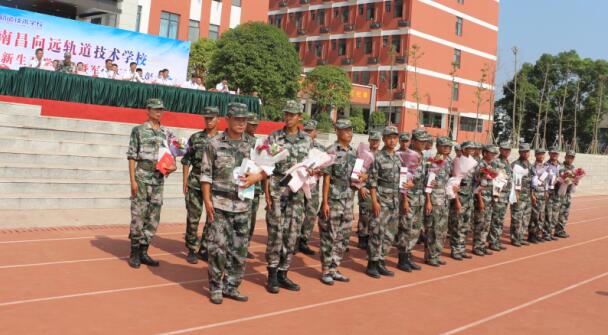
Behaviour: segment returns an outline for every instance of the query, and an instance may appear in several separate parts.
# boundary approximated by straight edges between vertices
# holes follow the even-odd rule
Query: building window
[[[374,20],[375,16],[375,4],[373,3],[369,3],[367,4],[366,19],[369,20]]]
[[[443,114],[425,111],[424,110],[422,114],[423,118],[423,124],[425,127],[438,128],[443,128],[443,121],[444,117]]]
[[[475,127],[476,119],[474,118],[464,117],[460,117],[460,129],[464,131],[471,131],[471,132],[475,131]],[[483,126],[483,120],[477,120],[477,132],[482,132]]]
[[[353,83],[358,83],[359,81],[359,72],[353,72]]]
[[[358,6],[358,15],[363,15],[364,13],[364,6],[365,5],[361,4],[359,5]]]
[[[312,41],[308,41],[308,51],[313,51],[313,43]]]
[[[397,71],[393,71],[391,75],[391,88],[393,89],[397,89],[399,86],[399,72]]]
[[[338,55],[342,56],[346,54],[346,39],[340,39],[339,42],[338,51]]]
[[[200,25],[199,21],[191,20],[189,22],[189,28],[188,37],[189,41],[194,42],[198,41],[200,34]]]
[[[282,26],[282,20],[283,16],[282,14],[278,14],[276,15],[275,16],[275,26],[279,27],[280,29]]]
[[[453,60],[453,64],[456,69],[460,69],[461,65],[461,50],[457,49],[454,49]]]
[[[208,38],[213,40],[217,40],[219,36],[219,25],[216,25],[210,24]]]
[[[232,0],[232,6],[241,7],[241,0]]]
[[[365,53],[367,54],[371,54],[373,50],[373,41],[372,37],[365,37]]]
[[[403,17],[403,0],[395,0],[394,3],[394,17]]]
[[[140,32],[141,24],[142,6],[140,5],[139,4],[137,8],[136,25],[136,32]]]
[[[297,53],[299,54],[300,50],[300,44],[299,42],[295,42],[294,45],[294,47]]]
[[[368,71],[362,71],[361,74],[361,79],[360,84],[367,85],[369,84],[370,76],[370,72]]]
[[[459,83],[455,83],[457,82],[453,83],[452,92],[452,100],[454,101],[458,101],[459,99]]]
[[[386,1],[385,4],[385,12],[389,13],[391,10],[391,3],[390,1]]]
[[[361,46],[361,38],[356,38],[356,47],[358,50]]]
[[[342,22],[345,23],[349,23],[349,7],[343,7],[342,10]]]
[[[323,26],[325,23],[325,11],[324,9],[320,9],[319,11],[318,9],[318,21],[319,25]]]
[[[389,36],[385,36],[387,35],[383,36],[383,47],[387,47],[388,46],[388,42]]]
[[[379,76],[380,83],[381,82],[385,82],[386,80],[386,71],[380,71]]]
[[[463,26],[463,19],[460,17],[456,17],[456,27],[455,25],[456,30],[456,32],[455,30],[457,36],[462,36]]]
[[[315,21],[316,19],[316,12],[313,10],[310,12],[312,21]]]
[[[336,18],[340,16],[340,12],[339,8],[335,8],[337,9],[334,9],[334,18]]]
[[[170,38],[177,39],[178,34],[178,30],[180,15],[162,11],[160,18],[160,27],[159,36]]]
[[[295,20],[296,28],[298,29],[302,29],[303,17],[302,12],[296,12],[295,15]]]
[[[332,50],[336,50],[337,46],[337,42],[334,38],[332,41],[331,39]]]
[[[398,54],[401,52],[401,36],[399,35],[393,35],[392,38],[392,51],[393,51]]]
[[[401,107],[397,107],[393,106],[395,107],[379,107],[378,110],[379,113],[384,113],[385,115],[386,120],[391,124],[399,124],[400,122]]]
[[[317,58],[322,58],[323,54],[323,46],[322,41],[316,41],[315,44],[315,53]]]

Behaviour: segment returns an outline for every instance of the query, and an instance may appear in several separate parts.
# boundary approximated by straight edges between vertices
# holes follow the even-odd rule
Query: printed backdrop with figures
[[[128,70],[130,62],[135,62],[143,71],[145,80],[156,78],[158,71],[165,68],[169,69],[172,79],[178,83],[186,81],[190,46],[190,42],[176,40],[109,27],[0,6],[0,63],[4,68],[17,69],[27,65],[33,57],[37,48],[43,48],[45,65],[50,66],[53,60],[63,60],[64,52],[72,52],[72,62],[83,62],[88,73],[94,75],[104,68],[105,59],[112,59],[118,66],[121,74]]]

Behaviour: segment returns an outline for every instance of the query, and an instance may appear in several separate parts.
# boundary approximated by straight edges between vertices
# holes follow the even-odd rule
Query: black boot
[[[206,262],[208,262],[208,254],[207,250],[201,247],[197,255],[197,257]]]
[[[196,254],[194,250],[189,250],[188,254],[186,258],[186,261],[191,264],[196,264],[198,263],[198,259]]]
[[[392,277],[394,276],[394,272],[391,271],[386,268],[384,260],[380,260],[378,264],[378,272],[381,274],[379,275]]]
[[[408,264],[407,259],[407,254],[405,253],[399,253],[398,258],[397,269],[407,272],[411,272],[412,270],[411,266]]]
[[[141,263],[140,260],[140,256],[139,245],[132,245],[131,248],[131,252],[128,261],[129,266],[136,269],[140,267]]]
[[[378,266],[379,262],[377,261],[368,261],[366,272],[367,275],[374,278],[380,278],[381,276],[378,270]]]
[[[306,255],[311,255],[309,256],[315,255],[315,252],[307,245],[307,241],[303,239],[299,239],[298,247],[299,251],[305,254]]]
[[[277,268],[273,267],[269,267],[267,268],[268,272],[268,282],[266,288],[269,293],[273,293],[274,294],[278,293],[280,289],[277,277]]]
[[[287,275],[287,271],[283,270],[278,270],[277,275],[278,282],[279,286],[288,290],[294,291],[298,291],[300,290],[300,286],[295,283],[288,278]]]
[[[411,253],[407,253],[407,255],[406,260],[409,266],[414,270],[421,270],[421,267],[413,262]]]
[[[159,266],[159,262],[153,259],[148,255],[147,251],[149,247],[148,245],[141,245],[140,248],[140,259],[141,263],[150,266],[155,267]]]
[[[368,246],[368,237],[366,236],[359,236],[358,247],[363,250],[367,250]]]

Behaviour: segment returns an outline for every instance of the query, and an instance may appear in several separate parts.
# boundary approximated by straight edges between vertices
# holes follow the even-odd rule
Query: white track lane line
[[[319,303],[311,304],[283,310],[255,315],[247,317],[194,327],[167,332],[161,334],[166,335],[180,334],[220,327],[239,323],[292,313],[315,308],[354,300],[404,289],[462,276],[468,274],[478,272],[521,261],[545,255],[591,243],[607,239],[608,235],[563,247],[546,251],[539,253],[518,258],[477,268],[439,277],[429,279],[385,289],[326,301]]]
[[[580,281],[567,287],[561,289],[522,304],[521,304],[479,320],[451,330],[445,332],[441,335],[449,335],[456,334],[492,320],[496,319],[503,316],[525,308],[532,305],[556,296],[584,285],[607,276],[608,276],[608,272],[604,272],[604,273],[582,281]]]

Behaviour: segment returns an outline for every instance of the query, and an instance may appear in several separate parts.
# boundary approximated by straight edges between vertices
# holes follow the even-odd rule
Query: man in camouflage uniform
[[[473,170],[463,177],[460,183],[458,194],[452,202],[451,208],[454,219],[451,237],[451,257],[456,260],[469,259],[473,257],[466,253],[465,244],[467,235],[471,230],[471,223],[473,215],[474,204],[473,189]],[[473,154],[474,143],[470,141],[464,141],[461,146],[463,152],[463,156],[469,157]]]
[[[266,184],[265,194],[267,205],[267,211],[266,216],[268,232],[266,255],[269,275],[267,289],[270,293],[278,293],[280,287],[294,291],[299,291],[301,287],[289,279],[287,275],[295,249],[298,236],[300,232],[305,210],[304,200],[305,196],[302,189],[295,193],[291,191],[285,182],[285,172],[293,166],[304,161],[313,147],[310,137],[298,128],[302,118],[303,106],[295,101],[288,101],[283,109],[285,123],[285,127],[272,133],[269,137],[269,143],[278,145],[289,152],[288,158],[276,164],[273,175]]]
[[[364,250],[368,250],[369,234],[369,228],[372,217],[371,208],[371,197],[369,193],[369,188],[367,184],[361,186],[358,193],[359,213],[359,218],[357,230],[358,240],[358,247]],[[374,155],[378,152],[381,139],[380,133],[375,131],[370,132],[368,140],[369,144],[370,152]]]
[[[545,164],[545,166],[549,172],[549,176],[550,180],[547,185],[549,189],[548,192],[548,197],[546,205],[546,211],[545,224],[543,228],[543,236],[546,241],[559,240],[553,234],[558,222],[561,203],[560,197],[558,193],[558,187],[555,186],[559,177],[559,173],[562,168],[561,164],[559,162],[559,152],[556,147],[551,147],[549,151],[550,159]]]
[[[263,193],[262,188],[262,183],[258,182],[255,186],[255,190],[254,197],[252,201],[251,210],[251,215],[249,231],[249,240],[248,247],[252,240],[255,230],[257,215],[259,204],[260,195]],[[255,147],[256,141],[256,136],[255,136],[259,122],[256,114],[250,113],[248,118],[247,125],[245,131],[245,135],[246,139],[252,147]],[[253,254],[248,251],[247,258],[251,259],[255,258]]]
[[[425,260],[426,264],[437,267],[446,263],[440,259],[443,248],[443,244],[447,234],[448,228],[449,201],[446,195],[446,186],[451,174],[452,167],[449,159],[449,155],[453,142],[447,137],[438,137],[436,144],[438,154],[435,160],[442,160],[442,163],[436,162],[435,165],[430,166],[430,171],[436,174],[435,181],[435,187],[426,193],[425,205],[426,225],[426,230],[427,242],[425,246]]]
[[[569,234],[566,233],[565,228],[568,220],[571,203],[571,196],[573,185],[569,185],[567,189],[566,194],[560,196],[560,208],[558,220],[555,229],[555,236],[561,238],[568,238]],[[565,157],[562,168],[560,171],[560,175],[567,171],[574,171],[575,167],[573,163],[576,153],[572,150],[568,150]],[[559,189],[559,185],[557,188]]]
[[[369,170],[369,184],[373,217],[370,223],[370,238],[368,248],[368,262],[366,272],[370,277],[377,278],[383,276],[394,276],[393,272],[386,269],[384,260],[395,240],[399,220],[400,194],[399,186],[400,160],[395,151],[398,141],[398,129],[393,126],[387,126],[383,132],[384,147],[375,154],[374,161]]]
[[[455,158],[461,157],[462,153],[462,150],[460,145],[456,143],[454,145]]]
[[[430,163],[425,159],[412,174],[413,174],[412,186],[408,188],[407,194],[404,198],[403,212],[405,215],[405,220],[399,220],[399,224],[396,242],[399,251],[397,268],[403,271],[420,270],[420,266],[414,263],[412,257],[412,251],[422,234],[425,223],[425,194],[427,171]],[[423,130],[417,129],[412,132],[412,141],[411,148],[423,157],[423,150],[428,147],[428,143],[432,141],[432,137]],[[424,238],[425,248],[428,241]]]
[[[531,189],[531,181],[534,174],[533,168],[528,159],[529,159],[530,146],[526,143],[521,143],[519,147],[519,159],[512,163],[512,168],[519,166],[528,170],[528,174],[523,176],[519,185],[516,183],[516,188],[517,202],[511,206],[511,220],[510,235],[512,245],[519,247],[522,245],[530,245],[524,238],[524,234],[528,231],[531,215],[531,207],[536,204],[536,198]]]
[[[497,166],[494,162],[499,149],[492,145],[484,145],[482,151],[483,158],[474,171],[474,185],[477,189],[475,195],[475,205],[473,235],[473,254],[478,256],[491,255],[491,251],[487,250],[486,246],[488,234],[490,228],[495,200],[493,193],[493,176],[484,174],[483,170],[487,170],[492,173],[497,171]]]
[[[407,132],[401,132],[399,135],[399,147],[398,151],[404,151],[408,150],[410,143],[411,137],[409,133]]]
[[[472,156],[479,162],[481,162],[482,159],[481,154],[482,145],[478,142],[472,142],[473,144],[473,151]]]
[[[192,134],[188,141],[188,150],[181,161],[183,168],[183,190],[185,198],[187,213],[185,244],[188,249],[187,262],[195,265],[198,261],[196,253],[198,252],[201,258],[207,258],[206,243],[202,243],[205,247],[201,249],[201,241],[197,237],[198,229],[203,209],[203,203],[200,179],[202,156],[207,144],[211,138],[217,134],[217,127],[219,111],[216,107],[205,107],[203,115],[205,119],[205,129],[196,133]],[[190,172],[190,166],[193,166]]]
[[[207,214],[209,228],[207,238],[208,243],[209,263],[208,270],[211,302],[215,304],[221,304],[223,296],[239,301],[248,301],[247,297],[241,294],[238,290],[243,278],[249,238],[250,212],[251,201],[247,199],[239,199],[238,194],[239,187],[246,188],[263,179],[264,173],[241,176],[241,182],[236,182],[233,171],[241,166],[243,159],[250,157],[251,144],[246,139],[244,133],[248,116],[246,105],[239,103],[229,103],[228,108],[227,119],[228,129],[210,140],[202,157],[200,181]]]
[[[532,211],[528,235],[528,242],[532,243],[545,242],[542,231],[545,225],[546,202],[548,197],[548,192],[546,180],[542,181],[539,179],[546,170],[544,163],[544,160],[546,151],[543,147],[535,150],[535,161],[532,167],[534,172],[532,182],[532,191],[535,195],[536,200],[536,204],[532,206]]]
[[[158,266],[159,262],[152,259],[147,252],[159,224],[161,209],[163,202],[163,195],[164,177],[156,168],[159,149],[167,146],[167,139],[172,136],[171,131],[160,125],[161,117],[165,109],[163,102],[159,99],[149,99],[147,103],[148,121],[132,129],[127,155],[129,163],[129,169],[131,189],[131,221],[129,238],[131,242],[131,251],[128,263],[133,268],[139,268],[141,263],[151,266]],[[167,169],[170,174],[177,169],[174,165]]]
[[[509,159],[511,151],[511,146],[509,142],[504,142],[500,144],[499,150],[500,154],[499,157],[495,160],[495,164],[498,170],[504,171],[507,176],[508,182],[502,189],[498,197],[495,199],[492,216],[492,220],[488,236],[489,248],[494,251],[500,251],[507,248],[502,245],[501,238],[503,233],[504,221],[506,213],[509,203],[509,199],[512,186],[512,171]]]
[[[298,241],[298,250],[307,255],[315,255],[314,251],[310,249],[307,243],[310,240],[313,228],[318,219],[319,207],[319,181],[317,184],[311,187],[311,198],[309,199],[305,198],[305,216],[300,233]],[[313,144],[313,147],[322,151],[326,149],[316,140],[317,134],[317,121],[313,120],[307,120],[304,124],[303,130],[310,136]]]
[[[351,184],[351,176],[357,156],[356,150],[350,146],[352,138],[352,125],[349,119],[340,119],[335,124],[337,141],[327,149],[327,153],[335,155],[335,163],[323,169],[324,176],[323,189],[323,199],[321,213],[321,218],[319,222],[321,241],[320,249],[322,270],[321,282],[327,285],[333,285],[334,281],[348,282],[349,278],[341,274],[337,269],[340,264],[345,250],[348,245],[352,228],[354,200],[354,188]],[[365,182],[365,176],[361,175],[360,181]]]

